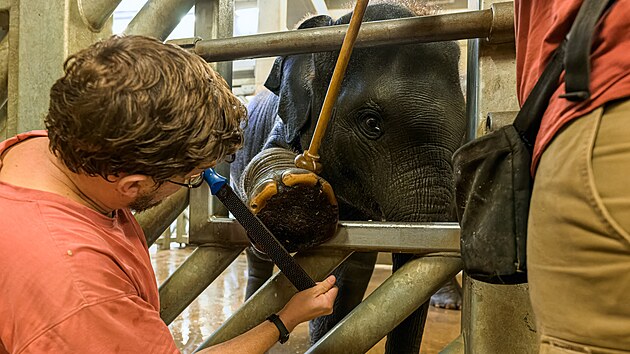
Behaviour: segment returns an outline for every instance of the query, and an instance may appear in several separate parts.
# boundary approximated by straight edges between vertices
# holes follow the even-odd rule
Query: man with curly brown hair
[[[49,112],[45,120],[47,130],[24,133],[0,143],[0,269],[0,319],[0,353],[93,352],[171,353],[178,351],[167,327],[160,318],[158,292],[143,233],[130,210],[140,211],[152,207],[183,186],[193,188],[202,184],[201,172],[237,150],[242,144],[241,124],[246,117],[245,109],[221,78],[198,56],[146,36],[112,37],[69,57],[64,66],[65,75],[52,86]],[[331,312],[337,291],[332,277],[312,288],[295,295],[278,315],[290,332],[299,323]],[[207,350],[225,353],[264,352],[278,340],[280,331],[272,322],[266,321],[243,335]]]

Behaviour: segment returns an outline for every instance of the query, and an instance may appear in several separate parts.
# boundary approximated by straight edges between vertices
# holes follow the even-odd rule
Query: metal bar
[[[389,20],[364,23],[359,33],[355,47],[359,48],[364,47],[432,42],[476,38],[487,38],[492,34],[494,40],[507,40],[513,37],[514,25],[505,21],[505,17],[512,17],[513,9],[510,2],[490,9],[457,13]],[[200,41],[195,44],[194,51],[209,62],[317,52],[339,50],[348,25],[335,26],[235,37],[237,38]]]
[[[124,32],[125,34],[142,35],[154,37],[164,41],[175,28],[179,23],[182,17],[191,9],[196,0],[149,0],[141,9],[132,20]]]
[[[503,112],[488,112],[487,115],[484,126],[485,128],[484,134],[487,134],[497,130],[506,125],[512,124],[516,117],[519,111],[505,111]]]
[[[480,88],[479,84],[480,80],[479,73],[479,39],[469,39],[467,45],[467,56],[466,87],[466,115],[467,123],[465,141],[468,142],[477,138],[478,131],[477,129],[478,125]]]
[[[232,263],[243,250],[243,248],[199,247],[177,269],[159,288],[160,302],[160,315],[164,322],[168,325]]]
[[[282,273],[277,273],[269,280],[249,299],[214,333],[196,350],[199,350],[229,340],[247,331],[263,321],[269,315],[280,310],[297,291]],[[322,280],[352,253],[349,251],[324,251],[318,250],[304,254],[297,254],[295,258],[302,267],[316,280]]]
[[[213,0],[218,2],[218,25],[216,34],[218,39],[227,39],[233,37],[234,6],[234,0]],[[226,81],[230,87],[232,87],[233,75],[233,66],[232,62],[217,63],[217,71]],[[219,165],[217,171],[217,172],[222,173]],[[229,171],[229,167],[226,163],[226,171]]]
[[[167,227],[165,231],[161,234],[161,236],[156,242],[158,243],[160,251],[161,250],[165,250],[170,249],[171,236],[172,234],[170,227]]]
[[[188,205],[188,189],[183,189],[183,188],[167,198],[159,205],[144,212],[139,213],[135,215],[136,218],[143,230],[149,246],[153,244],[160,236],[184,210]]]
[[[49,91],[53,83],[63,74],[62,63],[67,54],[65,49],[68,44],[66,40],[67,17],[68,5],[53,1],[38,1],[34,2],[16,1],[10,12],[9,36],[8,113],[8,134],[12,135],[29,130],[44,129],[43,119],[48,111]]]
[[[208,39],[213,38],[221,38],[232,37],[233,33],[234,4],[233,0],[198,0],[195,7],[195,36]],[[228,217],[228,212],[224,205],[215,197],[210,195],[208,187],[191,190],[191,201],[190,217],[189,240],[194,240],[199,234],[195,231],[200,229],[207,221],[209,216],[218,217]],[[232,62],[219,63],[216,67],[217,71],[226,81],[231,87],[232,81]],[[225,163],[221,163],[214,169],[220,174],[229,178],[229,165]],[[215,234],[203,234],[203,236],[209,236],[216,240],[219,236]]]
[[[318,249],[332,250],[337,249],[360,251],[375,251],[417,253],[442,252],[459,252],[459,225],[455,223],[397,223],[375,222],[340,222],[336,234],[331,240],[319,246]],[[189,241],[196,244],[248,246],[250,243],[244,230],[234,219],[215,219],[194,231],[197,236]],[[213,235],[221,235],[220,240],[215,241]]]
[[[425,302],[447,281],[457,274],[462,268],[462,260],[456,255],[430,255],[410,261],[400,268],[349,314],[306,352],[311,354],[322,353],[365,353],[377,343],[414,311]]]
[[[48,112],[50,88],[57,79],[63,75],[63,63],[70,54],[86,47],[101,38],[108,37],[110,33],[106,30],[96,33],[88,30],[80,18],[76,1],[13,1],[9,13],[9,54],[7,134],[11,136],[24,131],[44,128],[44,118]]]
[[[81,18],[91,31],[97,32],[101,30],[106,22],[113,13],[121,1],[122,0],[78,0],[78,8]]]

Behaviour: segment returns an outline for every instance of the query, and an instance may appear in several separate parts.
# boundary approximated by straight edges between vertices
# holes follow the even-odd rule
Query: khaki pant
[[[561,131],[542,156],[535,178],[529,221],[528,245],[527,249],[530,296],[538,326],[541,353],[630,353],[630,99],[608,104],[574,121]]]

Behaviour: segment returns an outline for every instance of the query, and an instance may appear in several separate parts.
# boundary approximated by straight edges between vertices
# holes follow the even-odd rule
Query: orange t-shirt
[[[166,324],[160,319],[158,291],[143,232],[129,210],[117,210],[112,218],[57,194],[0,183],[0,353],[178,353]],[[9,147],[31,137],[47,135],[45,131],[26,133],[0,143],[0,155]]]
[[[586,114],[609,101],[630,96],[630,22],[627,17],[630,12],[630,0],[617,0],[600,22],[596,30],[591,55],[591,72],[590,81],[591,98],[585,102],[575,103],[559,97],[565,92],[564,77],[562,83],[551,99],[542,121],[535,145],[532,168],[533,172],[543,151],[558,131],[569,121]],[[582,0],[515,0],[517,88],[518,99],[521,104],[525,101],[550,59],[553,52],[560,44],[568,32],[578,12]]]

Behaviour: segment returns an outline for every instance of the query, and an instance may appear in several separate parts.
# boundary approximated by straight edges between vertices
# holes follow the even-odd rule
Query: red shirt
[[[160,318],[158,291],[143,232],[129,210],[117,210],[114,217],[107,217],[92,209],[56,194],[19,187],[0,182],[0,353],[178,353],[168,328]],[[45,131],[22,134],[0,143],[0,155],[9,147],[33,136],[46,136]]]
[[[630,96],[630,4],[630,0],[617,0],[599,24],[595,34],[591,57],[591,98],[585,102],[575,103],[559,97],[565,90],[563,77],[562,83],[551,99],[542,121],[535,145],[532,170],[534,170],[542,152],[562,126],[573,119],[586,114],[609,101]],[[581,0],[515,0],[516,38],[517,93],[520,104],[524,102],[550,59],[552,54],[567,34],[577,14]]]

